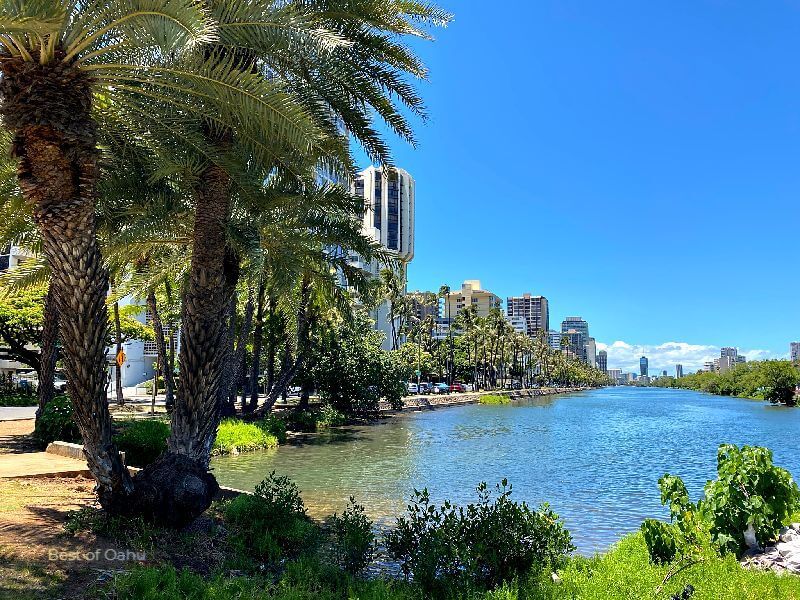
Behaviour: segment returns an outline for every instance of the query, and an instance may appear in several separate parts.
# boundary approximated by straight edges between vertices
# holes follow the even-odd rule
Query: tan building
[[[481,282],[478,280],[467,280],[462,285],[460,290],[452,291],[447,295],[444,314],[454,319],[459,312],[468,306],[475,306],[477,311],[477,315],[481,317],[487,317],[492,308],[501,308],[502,304],[500,297],[492,293],[481,288]]]

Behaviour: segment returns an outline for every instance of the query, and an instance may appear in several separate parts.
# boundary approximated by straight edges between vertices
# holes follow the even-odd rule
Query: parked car
[[[454,382],[450,387],[450,391],[453,392],[462,393],[467,391],[467,387],[462,383],[458,382]]]
[[[523,387],[521,382],[517,381],[514,381],[512,385],[512,389],[516,390],[520,390]]]
[[[416,394],[420,393],[420,390],[418,384],[409,382],[407,385],[407,392],[410,394]]]
[[[58,392],[66,392],[67,386],[66,375],[61,372],[56,372],[54,375],[54,389]]]
[[[419,393],[422,394],[430,393],[432,390],[433,385],[429,382],[421,382],[419,385]]]
[[[450,392],[450,386],[445,383],[435,383],[432,388],[432,393],[444,394]]]

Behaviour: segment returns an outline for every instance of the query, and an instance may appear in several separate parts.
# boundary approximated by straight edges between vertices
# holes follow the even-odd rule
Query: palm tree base
[[[186,456],[167,452],[134,476],[134,491],[129,506],[130,511],[142,516],[148,520],[167,527],[181,528],[191,523],[208,509],[220,488],[214,476],[198,462]]]

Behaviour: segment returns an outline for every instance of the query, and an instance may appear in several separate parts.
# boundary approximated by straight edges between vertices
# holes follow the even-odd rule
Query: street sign
[[[119,367],[123,366],[126,360],[126,354],[121,350],[117,353],[116,358],[116,362]]]

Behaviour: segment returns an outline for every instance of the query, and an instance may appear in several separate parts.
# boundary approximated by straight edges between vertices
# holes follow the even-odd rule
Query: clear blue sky
[[[757,356],[788,354],[788,342],[800,338],[800,0],[744,1],[707,0],[647,2],[544,0],[492,4],[451,0],[442,4],[456,15],[451,27],[435,32],[437,42],[416,46],[431,69],[430,82],[421,87],[432,118],[420,126],[417,150],[396,142],[396,164],[410,171],[417,182],[416,256],[409,270],[409,289],[436,289],[445,282],[456,288],[465,279],[480,279],[485,287],[503,297],[528,291],[549,297],[553,329],[565,315],[583,315],[599,343],[623,341],[634,349],[610,352],[610,365],[631,368],[641,346],[654,355],[665,342],[681,342],[689,356],[665,354],[663,369],[680,359],[692,365],[719,346],[737,346]],[[650,364],[660,370],[660,356]]]

